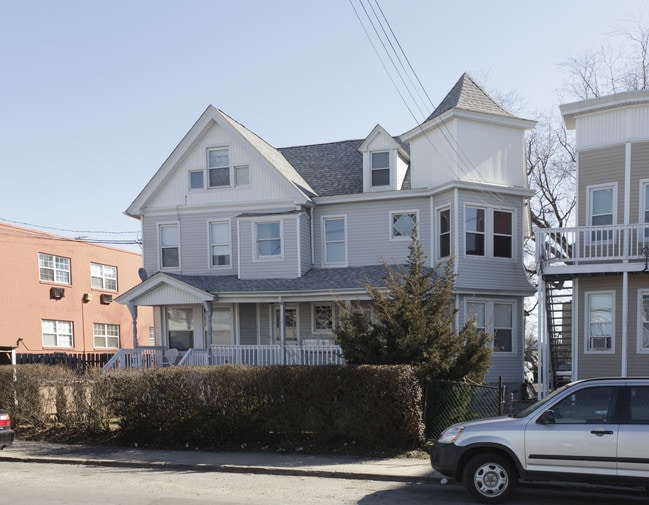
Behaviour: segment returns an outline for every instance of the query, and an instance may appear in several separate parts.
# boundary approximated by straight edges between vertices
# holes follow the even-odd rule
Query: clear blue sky
[[[351,3],[362,13],[360,0],[84,0],[0,0],[0,220],[68,230],[61,235],[101,238],[132,239],[137,235],[98,235],[87,231],[140,231],[139,222],[122,214],[209,104],[219,108],[277,147],[311,144],[365,137],[377,123],[398,136],[418,124],[400,97],[367,38]],[[517,93],[526,108],[517,114],[535,120],[539,112],[556,111],[560,102],[557,93],[565,77],[558,65],[567,58],[608,42],[614,26],[647,13],[646,0],[526,0],[445,2],[434,0],[379,0],[380,6],[433,103],[438,104],[465,70],[491,90]]]

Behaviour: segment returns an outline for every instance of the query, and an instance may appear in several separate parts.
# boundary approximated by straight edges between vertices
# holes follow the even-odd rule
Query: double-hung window
[[[514,302],[490,300],[472,300],[466,302],[466,319],[474,318],[477,330],[493,335],[493,351],[497,353],[510,353],[514,351],[514,330],[515,306]]]
[[[386,151],[384,152],[375,152],[371,153],[371,184],[373,187],[380,186],[390,186],[390,153]]]
[[[259,222],[255,223],[256,231],[256,258],[260,259],[269,258],[277,258],[282,256],[281,223],[278,221],[272,221],[270,222]]]
[[[641,185],[641,211],[640,222],[645,224],[649,224],[649,181],[644,181]],[[649,227],[644,227],[644,236],[645,242],[649,235]]]
[[[42,320],[42,337],[43,347],[64,347],[69,348],[73,347],[73,323],[70,321],[46,320]]]
[[[226,267],[231,265],[231,248],[230,225],[229,221],[218,221],[214,222],[210,222],[210,247],[211,267]]]
[[[512,213],[508,211],[494,210],[493,215],[494,222],[493,245],[493,257],[512,258],[512,253],[513,238],[512,235]]]
[[[439,211],[438,214],[438,227],[439,233],[438,237],[439,247],[439,258],[445,258],[450,256],[450,240],[451,236],[450,229],[451,231],[450,222],[450,209],[446,208]]]
[[[324,265],[345,265],[347,261],[346,256],[346,221],[344,217],[323,217],[324,239]]]
[[[119,325],[102,323],[93,323],[93,327],[94,347],[99,348],[119,348]]]
[[[209,187],[230,187],[230,177],[229,156],[228,149],[220,148],[222,149],[208,149],[208,175]]]
[[[586,294],[586,327],[587,333],[586,346],[586,350],[592,352],[609,352],[613,349],[614,313],[614,305],[615,301],[613,292],[594,292]]]
[[[117,291],[117,268],[114,266],[104,265],[102,264],[90,263],[91,273],[91,287],[96,289],[113,291]]]
[[[42,281],[66,284],[70,284],[70,259],[65,257],[56,256],[51,254],[39,253],[39,279]]]
[[[596,227],[613,225],[615,217],[614,211],[615,207],[615,197],[614,186],[608,186],[604,187],[593,187],[589,188],[590,214],[590,225]],[[591,232],[591,241],[601,241],[612,240],[614,232],[610,229],[598,229]]]
[[[390,215],[391,228],[390,239],[409,239],[414,231],[416,233],[418,220],[418,213],[415,211],[406,211],[404,212],[391,212]]]
[[[161,264],[162,268],[175,268],[179,267],[179,262],[180,258],[179,253],[179,229],[177,224],[166,224],[159,227],[159,239]]]
[[[465,229],[466,251],[466,255],[485,256],[485,208],[467,207],[466,210]]]
[[[638,352],[646,353],[649,352],[649,291],[638,291],[638,312],[639,316],[637,338],[638,338],[637,347]]]
[[[232,345],[233,341],[233,331],[232,311],[230,307],[216,307],[213,309],[212,322],[212,344],[221,345]]]

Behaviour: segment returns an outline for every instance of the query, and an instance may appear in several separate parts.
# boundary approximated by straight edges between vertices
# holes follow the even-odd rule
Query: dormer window
[[[371,154],[371,175],[372,187],[381,186],[390,186],[390,154],[387,150],[383,152],[375,152]]]
[[[227,149],[210,149],[208,152],[208,173],[209,187],[230,187],[230,178],[229,155]]]

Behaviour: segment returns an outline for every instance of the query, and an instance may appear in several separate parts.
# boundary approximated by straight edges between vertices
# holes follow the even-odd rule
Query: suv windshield
[[[565,389],[568,386],[566,385],[554,391],[550,394],[541,400],[536,402],[519,412],[513,415],[514,418],[520,418],[525,417],[533,411],[539,407],[553,399],[556,395]]]

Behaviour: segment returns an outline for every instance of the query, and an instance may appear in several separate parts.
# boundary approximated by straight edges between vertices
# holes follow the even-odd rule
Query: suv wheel
[[[493,504],[500,503],[508,498],[513,491],[516,484],[516,477],[512,465],[508,459],[496,453],[482,453],[471,458],[465,468],[464,475],[464,484],[468,492],[479,502],[489,504]]]

